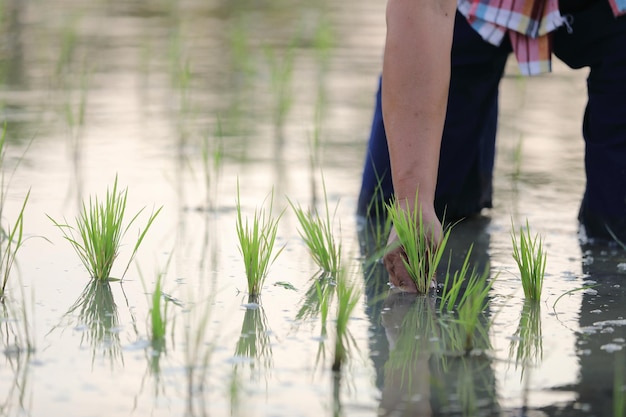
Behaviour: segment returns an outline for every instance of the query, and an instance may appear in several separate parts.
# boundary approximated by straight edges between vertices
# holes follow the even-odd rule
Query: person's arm
[[[383,65],[382,98],[383,115],[388,142],[393,182],[396,199],[405,210],[421,209],[424,222],[428,227],[435,246],[441,237],[441,226],[434,209],[434,199],[441,141],[446,109],[450,75],[450,54],[456,4],[456,0],[388,0],[386,15],[387,19],[387,33]],[[399,247],[387,252],[384,259],[392,284],[407,291],[415,292],[416,288],[403,264],[403,249]],[[390,235],[390,245],[398,238],[393,229]],[[418,192],[418,207],[414,207],[416,192]]]

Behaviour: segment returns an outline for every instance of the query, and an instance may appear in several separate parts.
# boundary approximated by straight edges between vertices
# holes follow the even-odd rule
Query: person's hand
[[[417,287],[406,268],[405,264],[408,260],[404,247],[400,244],[398,236],[394,227],[392,227],[387,243],[387,249],[383,258],[383,262],[388,271],[391,284],[402,291],[414,293],[418,292]],[[443,233],[441,224],[434,211],[429,211],[423,210],[422,216],[424,227],[427,228],[426,235],[429,240],[429,244],[430,250],[435,250],[439,245],[441,241]],[[437,284],[434,273],[430,286],[435,289]]]

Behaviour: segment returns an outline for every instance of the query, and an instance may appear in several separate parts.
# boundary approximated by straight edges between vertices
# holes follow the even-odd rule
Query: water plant
[[[474,342],[476,334],[481,335],[481,340],[488,339],[484,333],[484,329],[481,325],[484,311],[487,305],[487,297],[495,279],[489,280],[489,270],[488,266],[481,274],[475,267],[470,270],[470,257],[473,248],[472,244],[468,250],[461,268],[452,275],[448,269],[439,303],[439,312],[448,316],[442,316],[442,328],[447,330],[449,345],[452,350],[463,350],[467,352],[479,346]]]
[[[275,128],[280,131],[283,127],[286,116],[291,108],[293,101],[293,95],[291,91],[291,83],[293,76],[295,49],[294,45],[288,45],[283,56],[277,56],[276,48],[269,46],[265,46],[265,55],[270,67],[271,87],[274,103],[274,112],[273,116]]]
[[[283,214],[284,210],[277,216],[273,218],[273,190],[269,197],[269,207],[266,211],[264,206],[266,199],[260,208],[255,209],[252,221],[243,218],[240,197],[239,185],[237,181],[237,195],[236,208],[237,212],[236,229],[239,242],[239,249],[243,258],[248,287],[248,291],[251,296],[259,296],[270,266],[282,251],[284,247],[279,248],[274,254],[274,249],[279,221]]]
[[[482,274],[471,274],[467,282],[466,288],[459,302],[458,310],[458,321],[464,330],[465,340],[464,348],[467,353],[476,347],[475,340],[475,332],[484,332],[485,328],[481,325],[485,310],[487,306],[487,298],[495,279],[488,280],[490,270],[486,269]]]
[[[325,184],[323,184],[324,194],[324,214],[322,217],[316,209],[308,210],[303,209],[298,203],[297,207],[292,201],[288,199],[290,205],[295,213],[300,225],[299,233],[309,250],[315,262],[323,271],[332,275],[336,275],[340,267],[341,259],[341,242],[335,239],[333,227],[333,220],[336,213],[336,208],[331,219],[328,203]]]
[[[445,249],[447,241],[450,235],[451,228],[446,229],[438,246],[433,245],[431,237],[435,231],[430,229],[430,226],[424,224],[421,208],[409,211],[402,208],[396,199],[386,206],[388,213],[406,255],[404,263],[409,274],[416,285],[418,293],[427,293],[435,277],[437,268]],[[418,200],[418,194],[416,191],[414,208],[420,207]]]
[[[24,213],[30,194],[30,189],[26,195],[13,225],[2,226],[0,228],[0,301],[4,300],[8,281],[16,261],[16,257],[25,240],[23,233],[24,219]],[[7,146],[7,124],[4,122],[0,138],[0,219],[4,218],[3,216],[5,208],[6,198],[8,191],[8,183],[5,179],[5,161]],[[19,158],[18,165],[23,159]]]
[[[116,175],[112,190],[107,189],[105,201],[99,201],[97,197],[89,198],[88,204],[83,202],[81,211],[76,218],[76,226],[58,222],[48,215],[49,219],[60,229],[64,237],[71,245],[94,280],[106,280],[113,279],[110,275],[114,263],[118,256],[122,240],[144,209],[139,210],[124,227],[126,211],[128,189],[118,192],[118,179]],[[127,265],[120,279],[124,277],[146,234],[161,209],[161,207],[150,215],[143,231],[140,230]]]
[[[348,280],[345,270],[341,269],[337,277],[336,290],[337,304],[335,349],[332,370],[336,372],[340,371],[342,365],[347,358],[349,347],[356,344],[348,329],[348,322],[361,297],[361,292],[356,285]]]
[[[463,284],[468,280],[468,274],[470,274],[469,281],[475,281],[478,277],[475,268],[470,272],[470,258],[473,247],[473,243],[469,248],[463,263],[460,269],[451,274],[449,269],[451,262],[446,273],[439,304],[439,311],[442,313],[453,313],[462,297]]]
[[[2,228],[2,236],[0,242],[0,272],[1,276],[0,301],[3,301],[5,296],[7,283],[16,260],[16,256],[19,250],[22,246],[24,242],[23,230],[24,212],[30,194],[30,190],[26,196],[13,226],[8,226],[6,229]],[[4,194],[0,199],[0,205],[3,206],[4,198]]]
[[[219,177],[224,153],[223,134],[221,120],[218,116],[215,128],[214,136],[214,140],[210,139],[208,134],[203,137],[202,147],[201,152],[205,186],[206,188],[206,209],[210,210],[214,208],[215,202],[217,195],[217,184]]]
[[[513,256],[518,266],[521,276],[522,284],[524,292],[525,298],[540,301],[545,271],[547,254],[543,247],[542,238],[537,235],[533,238],[529,227],[528,220],[526,220],[526,231],[520,228],[519,233],[519,241],[514,226],[511,234],[513,249]]]
[[[163,292],[163,279],[172,257],[172,252],[169,257],[165,268],[157,273],[154,289],[148,298],[149,306],[148,320],[150,336],[152,347],[156,352],[162,352],[165,348],[165,339],[167,327],[167,322],[169,301],[174,300]],[[139,270],[144,290],[147,295],[148,293],[143,275]],[[153,356],[158,356],[158,354]]]

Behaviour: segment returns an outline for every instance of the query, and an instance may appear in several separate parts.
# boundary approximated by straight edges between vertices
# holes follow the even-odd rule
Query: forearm
[[[387,7],[387,34],[383,67],[382,103],[385,128],[387,133],[395,194],[399,201],[407,200],[411,207],[418,189],[420,204],[424,209],[433,209],[441,140],[446,110],[450,71],[450,53],[456,4],[455,0],[389,0]]]

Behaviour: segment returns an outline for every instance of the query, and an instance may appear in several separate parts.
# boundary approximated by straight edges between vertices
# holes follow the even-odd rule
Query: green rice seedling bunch
[[[141,214],[142,209],[124,226],[126,211],[128,189],[118,192],[118,180],[116,175],[112,190],[107,189],[105,201],[101,201],[96,197],[90,198],[88,203],[83,202],[82,209],[76,219],[76,227],[72,226],[66,223],[60,223],[48,216],[61,231],[65,239],[68,240],[93,279],[98,280],[108,280],[112,278],[110,274],[114,263],[118,256],[123,238]],[[125,270],[120,279],[123,278],[136,254],[147,232],[161,209],[160,208],[151,214],[143,230],[139,234]]]
[[[0,301],[4,299],[7,284],[16,260],[17,253],[22,246],[25,240],[23,234],[24,214],[30,193],[30,189],[25,197],[13,226],[0,226]],[[0,219],[4,219],[4,212],[8,185],[5,181],[5,160],[7,145],[7,124],[4,122],[0,136]],[[14,169],[15,170],[22,159],[20,158]]]
[[[295,213],[300,225],[299,233],[309,250],[315,262],[323,271],[335,276],[340,266],[341,258],[341,243],[336,240],[333,231],[333,222],[330,215],[327,199],[325,197],[325,213],[323,217],[315,210],[312,211],[303,209],[300,205],[296,206],[291,200],[288,200]]]
[[[166,332],[167,304],[163,302],[162,281],[163,274],[158,274],[154,290],[151,299],[150,315],[152,334],[152,341],[160,341],[164,340]]]
[[[439,311],[442,313],[452,313],[455,309],[462,293],[463,284],[467,280],[469,275],[471,280],[476,280],[476,272],[475,268],[470,274],[470,258],[473,247],[472,243],[467,253],[461,268],[453,274],[451,274],[449,269],[447,271],[439,304]]]
[[[435,233],[424,224],[421,208],[410,211],[401,208],[397,200],[387,205],[388,212],[401,244],[406,254],[405,266],[410,276],[415,283],[419,293],[427,293],[435,276],[438,265],[444,252],[451,229],[446,230],[438,246],[434,247],[428,234]],[[417,192],[414,207],[419,208]]]
[[[348,323],[361,297],[361,293],[357,286],[348,280],[345,270],[341,270],[338,276],[336,286],[337,306],[336,329],[335,352],[332,370],[336,372],[340,371],[342,365],[346,359],[348,354],[349,346],[356,343],[349,332]]]
[[[489,270],[487,267],[482,274],[472,273],[467,281],[466,288],[459,302],[458,309],[458,321],[464,329],[465,339],[465,350],[470,351],[474,346],[474,335],[476,331],[484,330],[481,326],[481,319],[487,306],[487,298],[493,284],[494,280],[488,280]]]
[[[251,296],[256,296],[260,295],[262,287],[268,272],[270,266],[282,251],[284,246],[274,253],[274,249],[279,221],[284,211],[275,217],[272,216],[273,202],[273,192],[270,198],[269,209],[266,211],[264,207],[256,208],[252,221],[244,220],[242,213],[238,183],[237,188],[237,199],[236,206],[237,212],[236,227],[239,243],[239,249],[243,258],[248,287],[248,291]]]
[[[526,299],[540,300],[545,272],[547,254],[545,250],[544,252],[542,239],[538,236],[532,237],[529,225],[527,219],[526,224],[526,232],[520,227],[519,234],[519,239],[513,228],[511,233],[513,248],[513,256],[518,266],[521,275],[522,285]]]
[[[224,155],[224,139],[221,120],[218,116],[216,123],[214,140],[211,140],[208,134],[204,136],[201,151],[206,192],[206,209],[209,210],[214,208],[217,195],[217,182],[218,182]]]
[[[26,196],[23,202],[19,213],[13,227],[9,227],[5,230],[3,227],[0,231],[2,233],[0,245],[0,271],[1,277],[0,300],[4,299],[7,283],[16,260],[16,256],[19,250],[22,246],[25,240],[23,234],[24,211],[30,195],[30,190]],[[3,146],[0,143],[0,148]],[[0,204],[4,202],[3,200]]]
[[[279,129],[283,127],[285,119],[293,103],[293,96],[291,86],[293,75],[295,56],[295,47],[293,44],[287,46],[282,56],[278,56],[277,50],[269,45],[265,47],[265,54],[270,67],[271,81],[271,91],[273,92],[274,108],[274,126]]]

